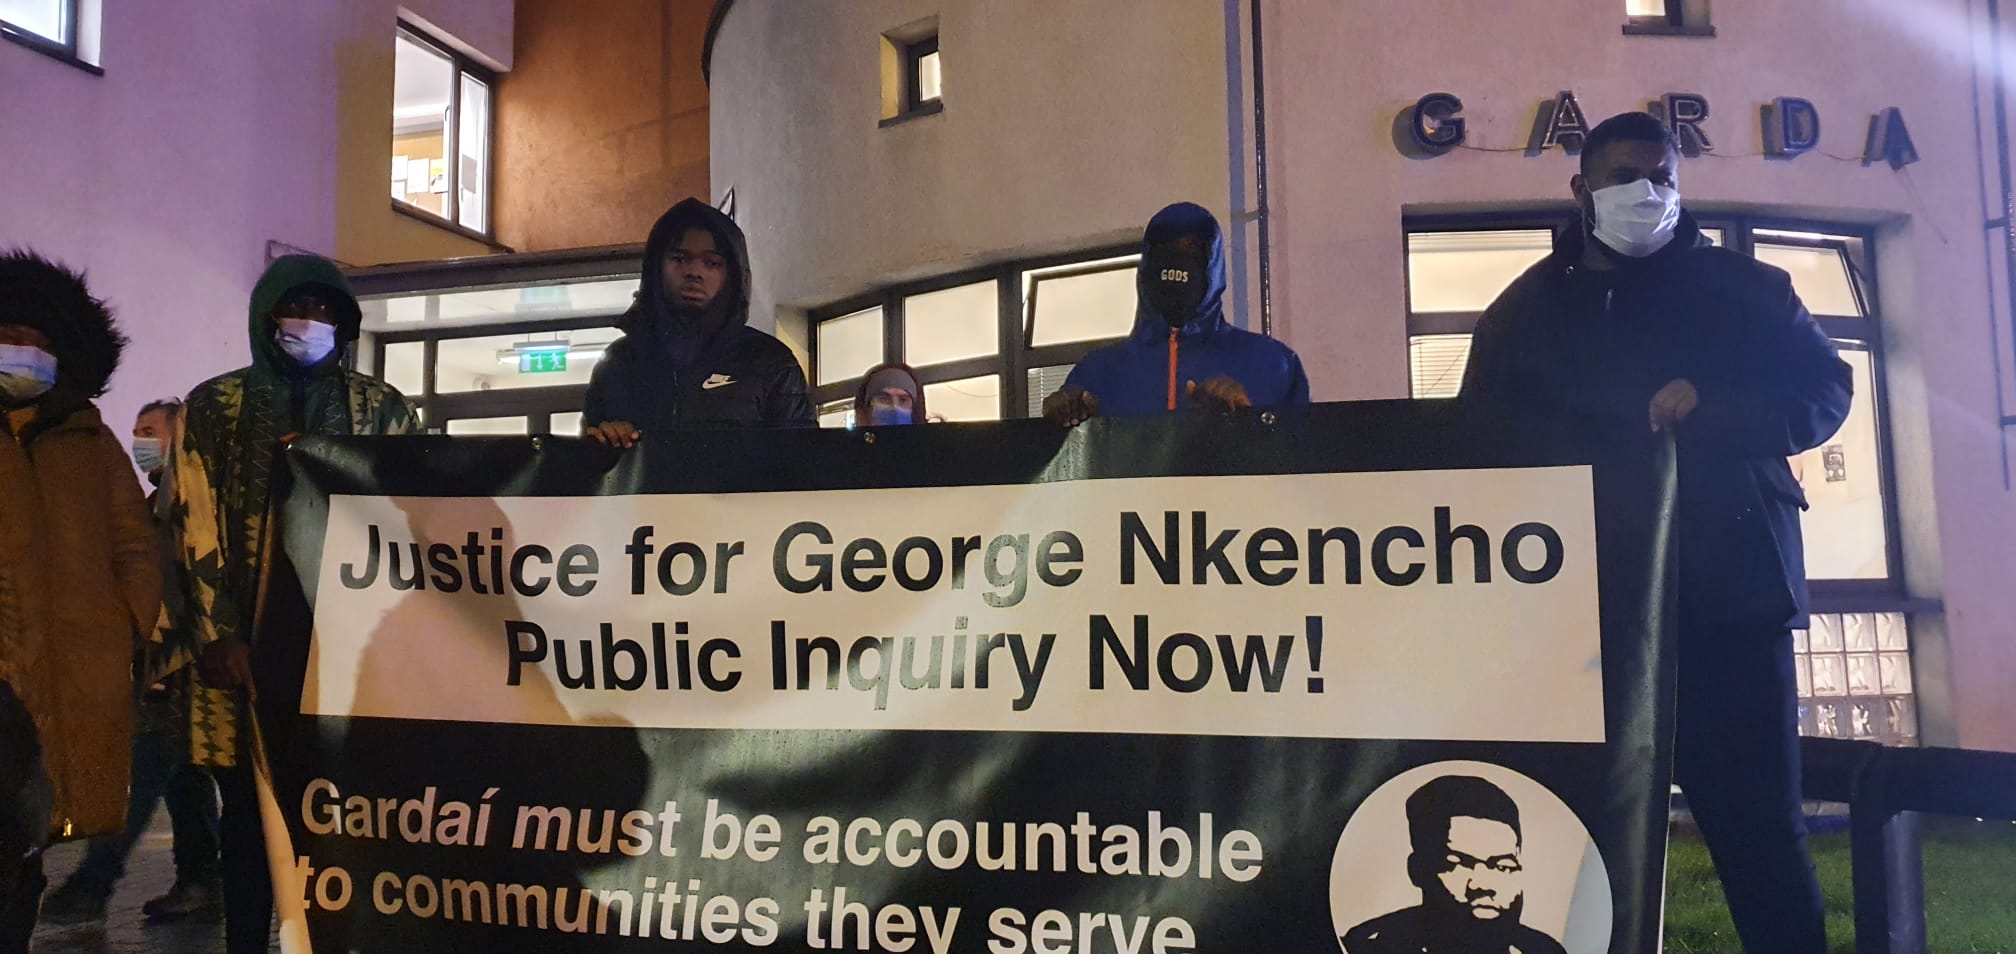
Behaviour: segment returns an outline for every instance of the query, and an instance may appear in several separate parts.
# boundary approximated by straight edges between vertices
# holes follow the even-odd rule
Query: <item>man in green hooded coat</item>
[[[300,436],[398,435],[418,430],[417,415],[397,389],[345,367],[345,354],[359,335],[361,309],[337,267],[319,256],[291,255],[273,261],[254,288],[248,313],[252,365],[200,384],[189,394],[183,427],[173,450],[174,518],[185,579],[190,587],[191,627],[198,662],[190,692],[192,760],[215,771],[223,802],[221,833],[228,953],[266,952],[273,908],[245,708],[252,689],[250,657],[256,608],[273,542],[271,520],[285,471],[279,453],[287,441]]]

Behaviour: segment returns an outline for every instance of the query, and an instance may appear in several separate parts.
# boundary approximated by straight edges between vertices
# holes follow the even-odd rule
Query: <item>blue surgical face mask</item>
[[[280,318],[275,320],[276,327],[275,340],[281,350],[302,366],[318,365],[333,353],[337,345],[337,330],[334,325],[306,319]]]
[[[166,461],[165,442],[158,438],[134,438],[132,446],[133,457],[140,470],[148,474],[153,474],[163,469]]]
[[[871,424],[876,426],[899,425],[908,425],[913,423],[913,413],[910,409],[881,405],[871,408]]]
[[[51,389],[56,382],[57,364],[55,356],[39,348],[19,345],[0,345],[0,398],[15,403],[24,403],[40,397]]]

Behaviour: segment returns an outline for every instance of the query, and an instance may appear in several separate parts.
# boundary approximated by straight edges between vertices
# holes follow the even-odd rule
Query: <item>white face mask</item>
[[[11,402],[22,403],[38,398],[50,390],[56,382],[57,361],[53,355],[39,348],[17,345],[0,345],[0,396]]]
[[[158,438],[134,438],[132,445],[133,458],[140,470],[149,474],[153,474],[163,469],[165,462],[165,442]]]
[[[277,346],[292,359],[304,366],[318,365],[335,350],[337,329],[332,325],[307,319],[282,319],[275,320],[277,328],[275,339]]]
[[[1629,183],[1596,190],[1591,193],[1595,211],[1594,236],[1616,252],[1634,258],[1645,258],[1663,249],[1673,238],[1680,220],[1680,194],[1676,189],[1642,179]]]

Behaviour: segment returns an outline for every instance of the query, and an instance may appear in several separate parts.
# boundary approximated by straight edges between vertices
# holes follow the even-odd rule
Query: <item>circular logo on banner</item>
[[[1564,802],[1541,784],[1511,769],[1483,762],[1449,761],[1420,767],[1397,776],[1374,791],[1351,817],[1338,842],[1331,872],[1331,917],[1345,954],[1389,954],[1452,951],[1497,954],[1604,954],[1609,948],[1614,913],[1605,863],[1583,824]]]

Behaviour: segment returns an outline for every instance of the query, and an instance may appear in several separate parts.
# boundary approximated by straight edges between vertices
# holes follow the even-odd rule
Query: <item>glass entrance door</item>
[[[417,406],[428,432],[461,435],[578,435],[587,383],[608,345],[622,334],[613,326],[635,298],[638,250],[621,249],[587,253],[516,255],[356,270],[349,275],[363,305],[366,342],[360,349],[360,366],[396,387]]]

